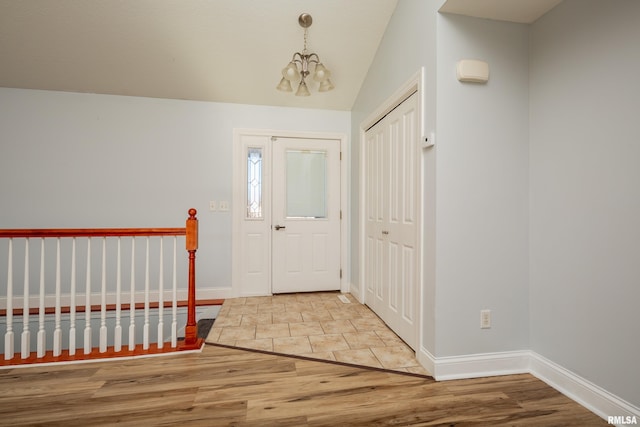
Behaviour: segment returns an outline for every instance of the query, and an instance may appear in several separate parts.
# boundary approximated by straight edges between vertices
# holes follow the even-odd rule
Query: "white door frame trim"
[[[366,170],[365,153],[366,131],[382,119],[411,95],[417,91],[418,105],[417,113],[419,133],[422,143],[426,142],[427,137],[424,129],[425,123],[423,115],[425,103],[424,96],[424,80],[425,70],[422,66],[415,74],[388,98],[360,124],[359,147],[359,234],[358,258],[359,284],[353,287],[353,291],[358,301],[364,304],[365,300],[365,268],[366,222],[365,203],[366,185],[365,174]],[[422,342],[424,319],[423,299],[424,285],[424,269],[423,264],[424,242],[423,234],[424,226],[424,169],[422,160],[420,164],[418,189],[419,199],[417,203],[419,220],[417,226],[419,236],[416,255],[419,265],[417,282],[418,286],[418,303],[416,304],[418,312],[418,322],[416,342],[416,349],[422,348]]]
[[[340,203],[342,212],[340,244],[342,276],[340,280],[340,288],[342,293],[350,291],[350,236],[348,229],[351,215],[350,202],[350,178],[348,172],[350,149],[347,135],[343,133],[300,131],[265,129],[233,128],[233,130],[232,201],[232,286],[231,291],[232,297],[241,296],[240,270],[241,266],[238,240],[241,235],[241,218],[245,208],[244,204],[242,187],[245,178],[242,173],[242,168],[237,167],[242,160],[241,140],[243,136],[275,137],[313,139],[328,139],[339,140],[341,149],[340,180]]]

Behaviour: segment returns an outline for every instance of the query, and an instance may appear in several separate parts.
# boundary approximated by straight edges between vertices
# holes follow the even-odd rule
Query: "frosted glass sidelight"
[[[286,218],[327,218],[327,153],[323,151],[307,151],[287,150],[286,155]]]
[[[263,219],[262,202],[262,148],[249,148],[247,154],[247,219]]]

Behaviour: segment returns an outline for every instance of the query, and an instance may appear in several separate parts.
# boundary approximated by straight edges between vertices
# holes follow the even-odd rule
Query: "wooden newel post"
[[[196,292],[195,269],[195,263],[196,253],[198,246],[198,221],[196,217],[197,211],[192,208],[188,211],[189,217],[186,221],[186,249],[189,254],[188,292],[188,314],[187,323],[185,329],[185,339],[183,349],[188,349],[199,348],[198,342],[196,316]]]

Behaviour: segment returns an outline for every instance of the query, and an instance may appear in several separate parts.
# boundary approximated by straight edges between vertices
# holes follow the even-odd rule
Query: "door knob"
[[[388,235],[389,233],[389,231],[382,231],[383,236],[384,235]]]
[[[276,231],[277,230],[278,230],[286,228],[286,226],[275,225],[274,227]]]

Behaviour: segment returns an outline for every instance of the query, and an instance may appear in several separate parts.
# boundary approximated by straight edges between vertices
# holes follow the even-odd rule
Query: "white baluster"
[[[56,255],[56,280],[55,287],[56,285],[55,298],[55,324],[53,344],[53,356],[55,357],[60,356],[62,349],[62,341],[61,318],[61,284],[60,261],[60,237],[57,238]]]
[[[172,294],[172,313],[171,336],[171,347],[176,349],[177,345],[177,275],[176,271],[177,247],[177,238],[178,237],[174,236],[173,253]]]
[[[25,241],[25,251],[24,272],[23,295],[23,331],[21,335],[21,358],[24,359],[28,358],[30,354],[30,342],[29,319],[29,241],[28,237]]]
[[[87,240],[87,250],[86,273],[85,303],[85,317],[84,340],[84,354],[90,354],[92,350],[92,341],[91,318],[91,239],[90,236]]]
[[[117,250],[116,293],[116,325],[114,331],[114,352],[121,352],[122,342],[121,309],[121,239],[122,238],[118,237],[117,244]]]
[[[164,324],[163,320],[164,302],[163,297],[164,289],[163,256],[163,242],[164,238],[160,236],[160,256],[159,263],[160,265],[159,276],[158,311],[158,324],[157,345],[159,349],[163,348],[163,334]]]
[[[7,263],[8,267],[7,272],[7,288],[6,321],[7,329],[5,335],[5,345],[4,360],[12,360],[14,356],[14,343],[13,320],[13,274],[12,270],[13,262],[12,260],[13,256],[12,252],[13,246],[13,239],[9,237],[8,246],[8,259]]]
[[[73,236],[72,243],[71,266],[70,300],[70,318],[69,341],[69,355],[75,355],[76,351],[76,238]]]
[[[147,235],[146,240],[146,249],[145,272],[145,280],[144,303],[144,315],[143,338],[143,349],[146,350],[149,348],[149,238]]]
[[[40,274],[39,313],[39,329],[37,335],[37,357],[40,358],[44,356],[46,352],[46,343],[45,320],[45,250],[44,237],[41,240]]]
[[[99,352],[102,353],[106,352],[107,348],[107,338],[106,315],[106,237],[102,237],[102,256],[101,289],[101,324],[99,332]]]
[[[131,274],[130,278],[131,282],[130,287],[130,316],[129,335],[129,344],[128,349],[132,352],[135,348],[135,237],[132,237],[131,250]]]

